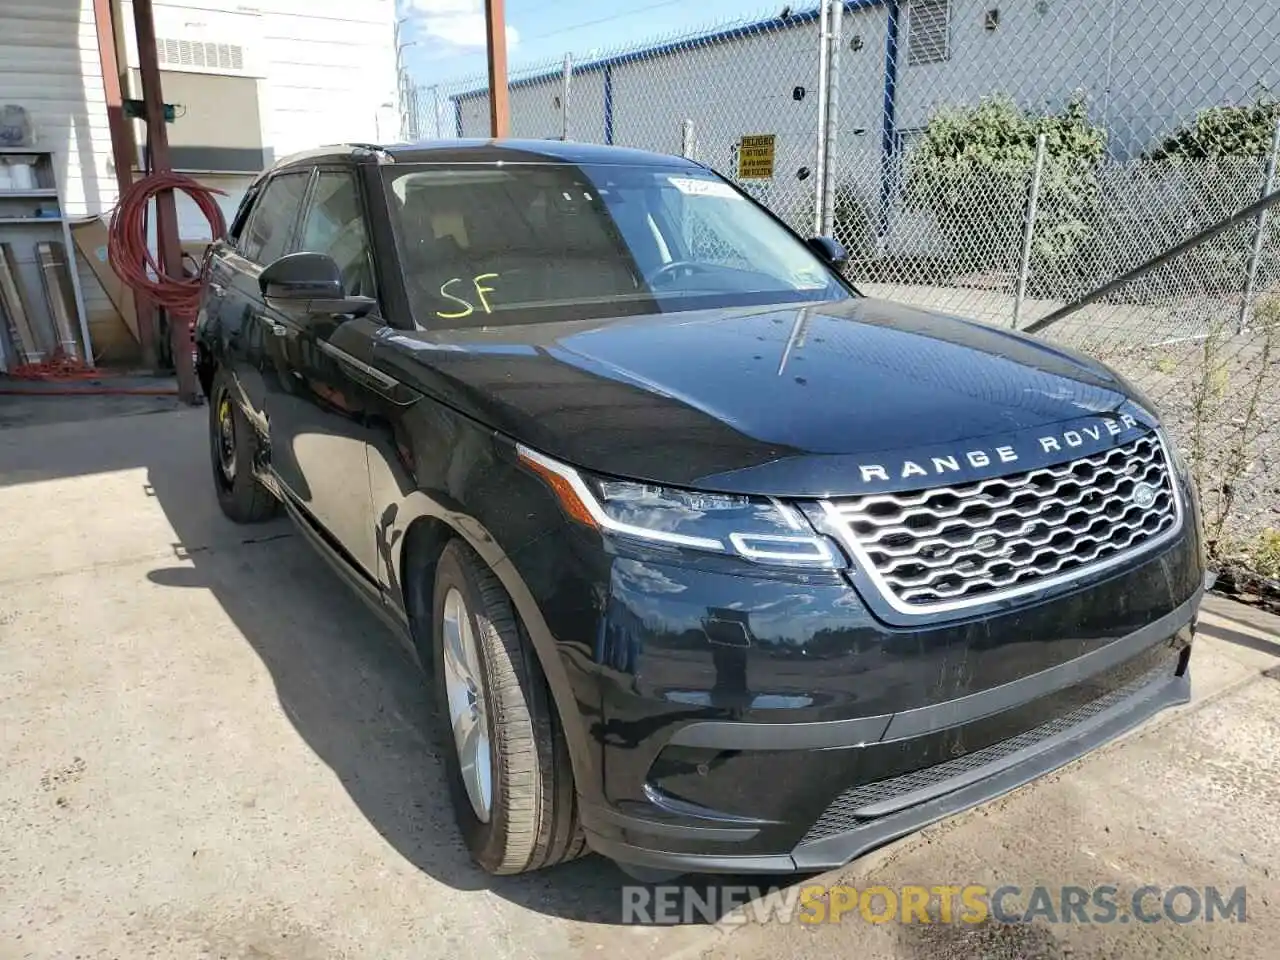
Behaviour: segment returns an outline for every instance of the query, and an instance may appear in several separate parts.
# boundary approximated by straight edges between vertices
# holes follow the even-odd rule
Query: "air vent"
[[[245,68],[245,52],[243,46],[236,44],[208,42],[174,38],[161,38],[156,41],[160,66],[181,67],[196,70],[201,69],[220,72],[243,72]]]
[[[920,65],[948,61],[950,54],[950,0],[910,0],[907,10],[908,46],[908,65]]]

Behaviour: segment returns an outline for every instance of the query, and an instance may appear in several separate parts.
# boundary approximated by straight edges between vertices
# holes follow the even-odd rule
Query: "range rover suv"
[[[494,874],[536,870],[594,849],[641,877],[663,872],[806,872],[842,864],[874,846],[1009,790],[1094,748],[1189,695],[1188,659],[1205,576],[1195,492],[1149,401],[1105,365],[1013,332],[864,297],[840,275],[844,252],[830,239],[803,240],[724,178],[688,159],[561,142],[454,141],[390,147],[348,145],[287,158],[258,179],[206,263],[207,290],[198,321],[198,369],[208,398],[213,490],[230,519],[253,523],[282,510],[419,658],[438,720],[457,821],[475,861]]]

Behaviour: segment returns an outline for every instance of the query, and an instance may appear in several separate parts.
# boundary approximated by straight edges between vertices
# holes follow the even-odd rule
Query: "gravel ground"
[[[1209,525],[1225,511],[1222,533],[1227,542],[1248,541],[1266,529],[1280,527],[1280,412],[1280,350],[1273,349],[1269,362],[1264,362],[1264,341],[1261,335],[1242,334],[1219,340],[1207,350],[1204,339],[1093,352],[1140,386],[1157,405],[1172,437],[1190,461],[1198,479]],[[1231,466],[1243,453],[1243,469],[1233,478]],[[1197,421],[1201,424],[1197,441]]]

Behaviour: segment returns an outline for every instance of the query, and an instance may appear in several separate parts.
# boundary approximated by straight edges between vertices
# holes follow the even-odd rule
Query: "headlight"
[[[755,562],[831,569],[844,566],[843,558],[827,539],[816,534],[796,508],[775,499],[681,490],[644,483],[584,476],[573,468],[520,445],[516,448],[520,459],[549,483],[567,514],[575,520],[614,535],[743,558]]]

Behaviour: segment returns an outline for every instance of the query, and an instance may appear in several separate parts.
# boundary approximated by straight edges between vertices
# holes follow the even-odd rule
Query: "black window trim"
[[[357,164],[347,161],[331,159],[313,164],[311,180],[304,197],[288,252],[299,252],[305,225],[305,215],[309,210],[321,175],[326,172],[342,174],[350,178],[355,186],[360,213],[363,223],[370,280],[374,289],[374,298],[380,304],[367,316],[379,319],[393,326],[401,326],[385,319],[386,315],[382,308],[384,301],[384,285],[379,274],[378,263],[374,248],[373,223],[363,177],[359,176]]]
[[[305,208],[314,187],[316,169],[314,165],[284,168],[270,173],[257,186],[252,209],[241,226],[241,232],[251,226],[254,219],[261,210],[261,202],[272,184],[286,176],[304,176],[308,179],[288,233],[284,247],[285,252],[292,252],[294,245],[297,241],[302,212]],[[240,244],[241,234],[237,234],[233,242],[234,249],[241,258],[262,268],[269,265],[258,260],[246,256]]]
[[[257,199],[261,192],[262,178],[257,178],[247,188],[228,229],[225,239],[232,248],[236,247],[240,236],[256,205]]]

